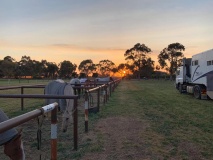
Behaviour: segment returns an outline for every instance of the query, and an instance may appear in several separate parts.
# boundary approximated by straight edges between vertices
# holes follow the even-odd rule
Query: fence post
[[[57,123],[57,108],[58,104],[57,103],[54,103],[47,105],[39,109],[37,109],[19,116],[13,118],[6,121],[0,123],[1,127],[0,128],[0,133],[2,133],[10,129],[26,122],[43,114],[49,112],[47,111],[51,111],[51,160],[57,160]]]
[[[100,103],[100,87],[98,87],[97,93],[98,91],[97,96],[97,105],[98,111],[99,113]]]
[[[51,112],[51,160],[57,160],[57,107],[55,107]]]
[[[88,91],[85,91],[85,131],[87,134],[88,130],[88,110],[89,106],[87,105],[89,105],[88,100]]]
[[[22,112],[24,108],[24,100],[25,99],[21,98],[21,108]],[[22,85],[21,87],[21,93],[23,96],[24,93],[24,89]]]
[[[105,91],[106,85],[104,85],[103,88],[103,94],[104,100],[103,101],[105,105],[106,102],[106,89]]]
[[[112,90],[112,83],[110,82],[109,84],[110,86],[109,85],[110,89],[109,87],[110,92],[110,96],[111,98]]]
[[[108,100],[108,84],[106,84],[105,90],[106,92],[106,96],[105,94],[106,98],[106,103]]]
[[[78,117],[77,102],[77,98],[75,98],[74,101],[74,149],[77,150],[78,136]]]

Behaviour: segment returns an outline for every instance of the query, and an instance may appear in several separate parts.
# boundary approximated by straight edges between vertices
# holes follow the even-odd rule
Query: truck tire
[[[199,85],[195,85],[194,88],[194,97],[197,99],[201,99],[201,89]]]
[[[182,93],[182,83],[181,85],[180,83],[178,88],[180,93]]]

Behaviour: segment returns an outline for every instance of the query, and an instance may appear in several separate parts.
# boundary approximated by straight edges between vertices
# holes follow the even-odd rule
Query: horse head
[[[24,153],[23,143],[21,139],[21,135],[19,132],[17,135],[8,142],[4,144],[4,153],[9,157],[10,157],[11,160],[25,160],[25,151]]]

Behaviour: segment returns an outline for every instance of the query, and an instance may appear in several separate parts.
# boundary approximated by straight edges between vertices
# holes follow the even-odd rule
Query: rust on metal
[[[51,160],[56,160],[57,158],[57,107],[55,107],[51,112]]]
[[[73,112],[74,116],[74,119],[73,117],[74,121],[74,130],[73,128],[74,132],[74,149],[77,150],[78,138],[78,116],[77,103],[77,99],[74,99],[74,114]]]

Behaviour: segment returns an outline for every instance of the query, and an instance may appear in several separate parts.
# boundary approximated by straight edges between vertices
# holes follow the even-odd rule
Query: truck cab
[[[176,74],[176,87],[179,91],[181,93],[185,92],[189,93],[194,94],[194,97],[198,99],[205,99],[209,98],[213,99],[213,49],[193,55],[192,58],[183,58],[182,65],[177,69]]]
[[[176,87],[181,93],[183,89],[185,89],[184,86],[184,85],[190,83],[191,81],[191,58],[184,58],[182,61],[182,65],[179,67],[178,68],[176,72]]]

